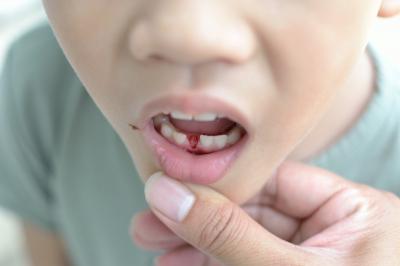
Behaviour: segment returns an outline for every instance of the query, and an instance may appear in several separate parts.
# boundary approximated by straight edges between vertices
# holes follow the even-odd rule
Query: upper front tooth
[[[199,121],[212,121],[216,120],[216,119],[218,115],[214,113],[204,113],[202,114],[196,115],[192,118],[194,118],[194,120]]]
[[[192,120],[193,118],[193,116],[189,114],[183,113],[179,111],[175,111],[171,112],[171,114],[172,118],[182,120]]]

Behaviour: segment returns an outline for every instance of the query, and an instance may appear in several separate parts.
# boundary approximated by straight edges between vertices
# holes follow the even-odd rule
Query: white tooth
[[[172,118],[182,120],[192,120],[193,118],[193,116],[189,114],[183,113],[178,111],[175,111],[171,112],[171,114]]]
[[[217,114],[213,113],[204,113],[202,114],[196,115],[192,118],[194,118],[194,120],[199,121],[212,121],[216,120],[217,116]]]
[[[228,143],[229,144],[233,144],[237,142],[240,138],[241,132],[240,133],[240,128],[237,126],[236,126],[229,132],[228,137],[227,141]]]
[[[186,139],[186,135],[178,132],[176,131],[174,131],[173,134],[174,141],[179,145],[183,145],[185,143]]]
[[[210,148],[213,142],[213,138],[212,136],[200,135],[200,145],[204,148]]]
[[[161,129],[161,133],[164,137],[168,138],[172,138],[171,137],[173,133],[173,128],[169,125],[165,123],[162,123]]]
[[[221,149],[226,146],[227,140],[227,135],[217,135],[219,136],[215,136],[213,137],[214,145],[219,149]]]

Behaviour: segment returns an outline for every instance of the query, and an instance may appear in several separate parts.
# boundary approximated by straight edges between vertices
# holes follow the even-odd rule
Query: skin
[[[45,9],[57,37],[69,60],[95,102],[124,142],[143,181],[159,169],[143,139],[140,131],[133,132],[127,124],[137,122],[140,111],[147,102],[161,95],[176,94],[203,94],[215,96],[234,105],[251,119],[251,128],[254,133],[243,153],[220,181],[207,187],[184,184],[196,197],[196,202],[184,221],[178,222],[169,219],[148,199],[151,210],[136,215],[132,228],[133,238],[141,247],[167,251],[158,261],[158,265],[207,265],[364,265],[399,265],[398,250],[400,236],[396,230],[388,231],[383,229],[398,227],[400,203],[395,195],[350,182],[329,172],[297,163],[287,163],[289,159],[306,162],[334,143],[360,116],[372,94],[374,77],[370,60],[365,50],[372,24],[378,15],[385,17],[393,16],[400,11],[399,1],[366,0],[307,1],[174,1],[122,0],[112,5],[104,1],[44,0]],[[291,182],[296,176],[300,182],[295,185]],[[203,220],[211,216],[213,223]],[[313,215],[316,210],[320,210],[319,215]],[[277,175],[270,176],[278,168]],[[352,191],[350,195],[341,192]]]
[[[373,76],[370,62],[365,52],[371,27],[378,13],[382,9],[382,0],[294,1],[171,1],[123,0],[111,5],[107,1],[43,0],[52,27],[68,59],[93,99],[123,141],[143,181],[160,169],[146,144],[140,131],[134,132],[128,124],[137,123],[140,112],[145,104],[161,95],[176,94],[200,94],[211,95],[234,105],[250,119],[250,126],[254,133],[240,156],[221,179],[210,186],[238,203],[243,203],[260,190],[274,170],[286,159],[306,160],[333,143],[357,118],[371,95]],[[196,10],[187,17],[189,10]],[[184,83],[190,78],[191,84]]]
[[[156,259],[156,266],[220,266],[224,265],[235,266],[293,265],[300,266],[357,266],[361,265],[370,266],[380,265],[391,266],[400,265],[400,233],[398,229],[400,222],[400,200],[395,194],[377,190],[365,185],[355,183],[322,169],[305,165],[297,162],[285,161],[279,168],[276,174],[267,183],[258,195],[242,206],[237,205],[222,195],[208,187],[190,184],[174,183],[185,187],[195,195],[196,200],[188,214],[183,220],[177,221],[155,203],[154,198],[158,197],[164,202],[173,196],[171,191],[157,190],[157,194],[145,193],[152,211],[144,211],[136,215],[131,230],[134,241],[141,248],[162,251],[162,255]],[[154,190],[154,183],[146,182],[146,192]],[[171,179],[164,176],[164,180]],[[297,183],[292,181],[297,178]]]

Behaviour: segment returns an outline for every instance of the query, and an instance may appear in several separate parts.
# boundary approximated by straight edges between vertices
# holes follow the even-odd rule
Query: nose
[[[173,0],[169,1],[146,1],[149,5],[144,7],[144,16],[140,17],[132,26],[129,33],[129,46],[132,54],[137,60],[144,61],[155,59],[182,64],[199,64],[216,60],[226,63],[240,63],[246,61],[253,55],[255,48],[255,37],[248,23],[230,8],[224,1],[206,0]]]

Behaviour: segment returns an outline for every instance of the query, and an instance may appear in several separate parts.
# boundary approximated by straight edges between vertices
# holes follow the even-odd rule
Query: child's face
[[[338,0],[332,1],[310,0],[271,0],[267,1],[241,0],[222,1],[208,0],[157,1],[149,0],[121,0],[117,1],[43,0],[51,24],[64,51],[91,96],[117,132],[126,146],[143,180],[162,168],[167,160],[167,172],[177,178],[191,178],[203,180],[207,174],[224,176],[209,184],[235,201],[242,202],[262,186],[277,166],[294,151],[309,132],[319,121],[348,77],[366,46],[370,29],[381,5],[381,0]],[[148,119],[160,111],[178,110],[196,113],[206,111],[224,113],[227,105],[235,115],[227,117],[242,123],[246,131],[244,146],[235,159],[214,152],[214,156],[200,162],[198,158],[210,155],[193,155],[188,152],[179,160],[180,153],[171,156],[176,150],[156,144],[160,157],[155,156],[147,141],[154,142],[145,130],[135,131],[128,124],[142,125],[141,115]],[[162,108],[153,113],[155,106],[147,103],[165,96],[167,100],[162,102]],[[208,105],[203,97],[211,98],[222,104]],[[225,163],[229,160],[230,166],[219,166]]]

